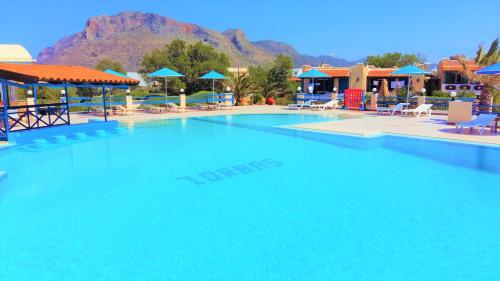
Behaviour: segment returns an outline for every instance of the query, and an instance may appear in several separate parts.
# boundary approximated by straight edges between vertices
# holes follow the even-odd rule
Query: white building
[[[36,61],[27,50],[23,46],[16,44],[0,44],[0,63],[35,63]]]

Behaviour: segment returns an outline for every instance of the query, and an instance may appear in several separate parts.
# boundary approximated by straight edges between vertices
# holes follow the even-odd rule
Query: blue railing
[[[319,101],[327,102],[331,100],[332,94],[330,93],[326,93],[324,94],[296,94],[294,98],[295,101],[308,101],[312,100]],[[301,97],[298,96],[300,95]]]
[[[487,105],[481,105],[476,103],[474,104],[473,105],[473,114],[476,115],[483,113],[489,114],[494,113],[500,116],[500,105],[495,104]]]
[[[407,97],[400,96],[392,97],[380,97],[380,95],[377,99],[377,106],[382,107],[387,107],[398,104],[399,103],[405,103],[407,102]],[[413,97],[409,97],[408,101],[410,104],[410,106],[415,106],[419,103],[418,102],[417,98]]]
[[[451,102],[453,98],[443,97],[431,97],[427,96],[425,100],[426,100],[426,103],[433,104],[433,109],[436,110],[448,110],[450,100]],[[466,98],[460,97],[462,98],[456,98],[454,99],[458,101],[469,102],[473,102],[477,99],[473,98]]]

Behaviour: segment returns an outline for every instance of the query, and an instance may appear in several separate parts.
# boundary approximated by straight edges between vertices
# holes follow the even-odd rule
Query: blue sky
[[[211,0],[201,1],[197,0],[173,1],[126,0],[46,1],[24,0],[12,1],[3,0],[0,24],[0,43],[18,43],[24,45],[35,57],[43,47],[50,46],[63,37],[82,30],[87,18],[98,15],[111,15],[123,11],[137,11],[158,13],[178,20],[197,24],[220,31],[230,28],[243,28],[250,40],[272,39],[292,44],[299,52],[313,55],[328,54],[352,60],[361,58],[368,55],[394,51],[423,54],[430,62],[435,62],[442,58],[461,52],[472,57],[479,43],[488,44],[500,34],[500,0],[432,0],[410,1],[383,0],[373,1],[295,0],[279,1],[267,0],[233,1]]]

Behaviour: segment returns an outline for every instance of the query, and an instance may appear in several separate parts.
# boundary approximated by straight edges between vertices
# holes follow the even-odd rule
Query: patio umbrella
[[[213,94],[215,94],[215,80],[217,80],[228,79],[225,76],[215,71],[210,71],[210,72],[200,77],[199,79],[210,80],[212,80],[212,86]]]
[[[314,91],[315,84],[314,83],[315,78],[329,78],[330,76],[318,70],[314,69],[313,69],[296,76],[299,78],[312,78],[313,90],[311,93],[311,100],[313,99]]]
[[[110,74],[126,78],[130,78],[125,74],[109,69],[107,69],[103,72]],[[110,89],[110,109],[112,105],[112,89]]]
[[[175,71],[165,67],[152,73],[148,74],[148,77],[164,77],[165,79],[165,102],[168,103],[168,78],[171,77],[181,77],[185,76]]]
[[[476,74],[480,74],[493,75],[500,74],[500,62],[498,62],[494,64],[487,67],[485,67],[477,71],[476,70]]]
[[[408,76],[407,97],[406,101],[407,103],[409,102],[410,92],[410,85],[411,77],[414,75],[423,75],[427,74],[427,72],[413,65],[408,65],[395,71],[390,74],[395,75],[401,75]]]

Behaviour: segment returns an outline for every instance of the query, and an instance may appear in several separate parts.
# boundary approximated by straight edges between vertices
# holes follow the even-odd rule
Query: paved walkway
[[[490,130],[486,128],[483,135],[479,135],[479,130],[475,129],[471,133],[468,129],[464,129],[462,133],[458,133],[454,125],[447,124],[447,116],[439,115],[435,115],[429,118],[418,118],[402,116],[379,116],[372,114],[367,114],[359,118],[346,119],[338,122],[327,122],[310,124],[297,125],[293,127],[305,129],[323,131],[328,132],[353,134],[365,136],[374,136],[382,134],[393,134],[435,138],[457,141],[462,141],[483,143],[500,145],[500,134],[492,134]]]
[[[236,107],[230,110],[208,111],[190,111],[178,113],[173,112],[161,114],[153,114],[138,112],[128,116],[113,116],[108,119],[127,123],[140,122],[160,119],[190,117],[211,116],[233,114],[319,114],[340,115],[347,118],[338,121],[326,122],[311,124],[295,125],[294,127],[303,129],[323,131],[328,132],[352,134],[366,136],[372,136],[379,135],[384,133],[415,136],[437,138],[458,141],[474,142],[500,145],[500,134],[492,135],[487,128],[484,135],[479,135],[477,130],[471,133],[467,129],[462,134],[458,134],[454,126],[447,124],[446,120],[447,116],[441,115],[435,115],[430,118],[420,118],[396,116],[379,116],[371,112],[367,112],[340,110],[321,111],[301,110],[289,110],[285,107],[281,106],[267,106],[248,106]],[[71,119],[73,124],[88,122],[88,118],[100,118],[83,114],[72,114]]]

